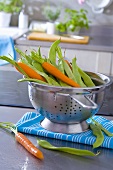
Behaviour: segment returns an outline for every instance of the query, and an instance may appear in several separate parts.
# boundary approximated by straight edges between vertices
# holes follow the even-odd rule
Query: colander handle
[[[80,105],[85,108],[90,109],[97,109],[98,107],[98,105],[87,96],[85,94],[84,96],[92,105],[93,106],[86,105],[81,102],[75,98],[71,95],[70,94],[56,93],[57,95],[61,95],[68,96],[78,103]],[[56,95],[55,94],[55,96],[56,96]]]
[[[93,106],[86,105],[81,102],[80,101],[76,99],[72,96],[69,94],[68,95],[68,96],[78,103],[80,105],[85,108],[92,109],[97,109],[98,107],[98,105],[87,96],[85,94],[84,96],[92,105]]]

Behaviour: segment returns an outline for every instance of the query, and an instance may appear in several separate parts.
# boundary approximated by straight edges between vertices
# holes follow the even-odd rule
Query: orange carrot
[[[36,147],[34,145],[25,135],[17,131],[17,127],[12,123],[8,122],[0,122],[0,128],[8,129],[12,131],[15,135],[15,137],[16,141],[22,145],[27,151],[37,158],[42,159],[40,160],[44,159],[43,153]]]
[[[42,67],[49,73],[62,81],[73,87],[79,87],[81,86],[74,81],[65,75],[59,70],[54,66],[53,65],[49,63],[44,61],[43,63],[42,61]]]
[[[43,81],[46,82],[45,78],[43,77],[30,67],[24,63],[18,62],[17,64],[21,67],[24,72],[31,78],[38,79]],[[20,73],[22,73],[17,67],[16,68]]]
[[[16,141],[17,141],[23,146],[32,154],[36,157],[42,160],[43,159],[44,159],[43,153],[36,147],[35,147],[31,141],[24,135],[21,133],[17,132],[15,135]]]

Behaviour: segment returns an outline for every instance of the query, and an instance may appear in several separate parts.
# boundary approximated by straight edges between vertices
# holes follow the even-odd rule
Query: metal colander
[[[80,123],[81,123],[98,112],[98,111],[102,105],[104,99],[105,91],[106,87],[109,86],[111,81],[110,78],[102,74],[97,73],[99,74],[96,75],[100,76],[104,83],[104,84],[90,88],[73,88],[61,87],[49,86],[31,82],[28,83],[28,87],[29,97],[32,104],[35,109],[46,118],[45,121],[46,119],[45,127],[47,122],[52,123],[54,127],[56,124],[69,125]]]

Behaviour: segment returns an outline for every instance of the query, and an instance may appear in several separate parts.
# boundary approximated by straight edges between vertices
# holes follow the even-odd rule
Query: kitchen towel
[[[44,129],[40,124],[40,122],[45,118],[40,114],[38,114],[34,112],[27,112],[16,124],[18,131],[25,133],[31,134],[33,135],[37,135],[45,137],[57,139],[69,141],[74,142],[90,145],[93,145],[94,141],[95,143],[96,137],[91,133],[93,132],[89,129],[88,131],[77,134],[69,134],[55,133]],[[94,119],[110,132],[113,133],[113,120],[111,121],[110,121],[105,118],[101,116],[93,116],[93,120]],[[113,137],[109,137],[104,134],[104,141],[101,147],[108,148],[109,148],[113,149]]]
[[[14,48],[14,41],[10,36],[2,35],[4,36],[0,35],[0,56],[5,56],[12,57],[15,61],[16,59],[16,52]],[[0,66],[7,64],[8,64],[8,62],[3,60],[0,60]]]

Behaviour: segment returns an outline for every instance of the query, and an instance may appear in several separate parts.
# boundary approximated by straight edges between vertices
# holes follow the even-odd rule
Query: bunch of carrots
[[[40,46],[37,51],[33,50],[31,51],[29,55],[28,55],[17,48],[15,48],[15,49],[20,56],[20,58],[18,62],[17,62],[10,58],[6,56],[0,56],[0,59],[8,61],[10,63],[15,66],[15,67],[20,73],[24,75],[24,78],[17,81],[20,81],[18,82],[26,81],[30,81],[48,85],[56,86],[69,87],[74,87],[78,88],[83,87],[91,87],[95,86],[95,85],[89,76],[80,68],[78,66],[76,62],[76,57],[73,58],[71,63],[68,62],[65,58],[62,53],[61,47],[59,46],[60,42],[60,38],[59,40],[57,40],[51,45],[49,50],[48,57],[43,57],[41,53]]]

